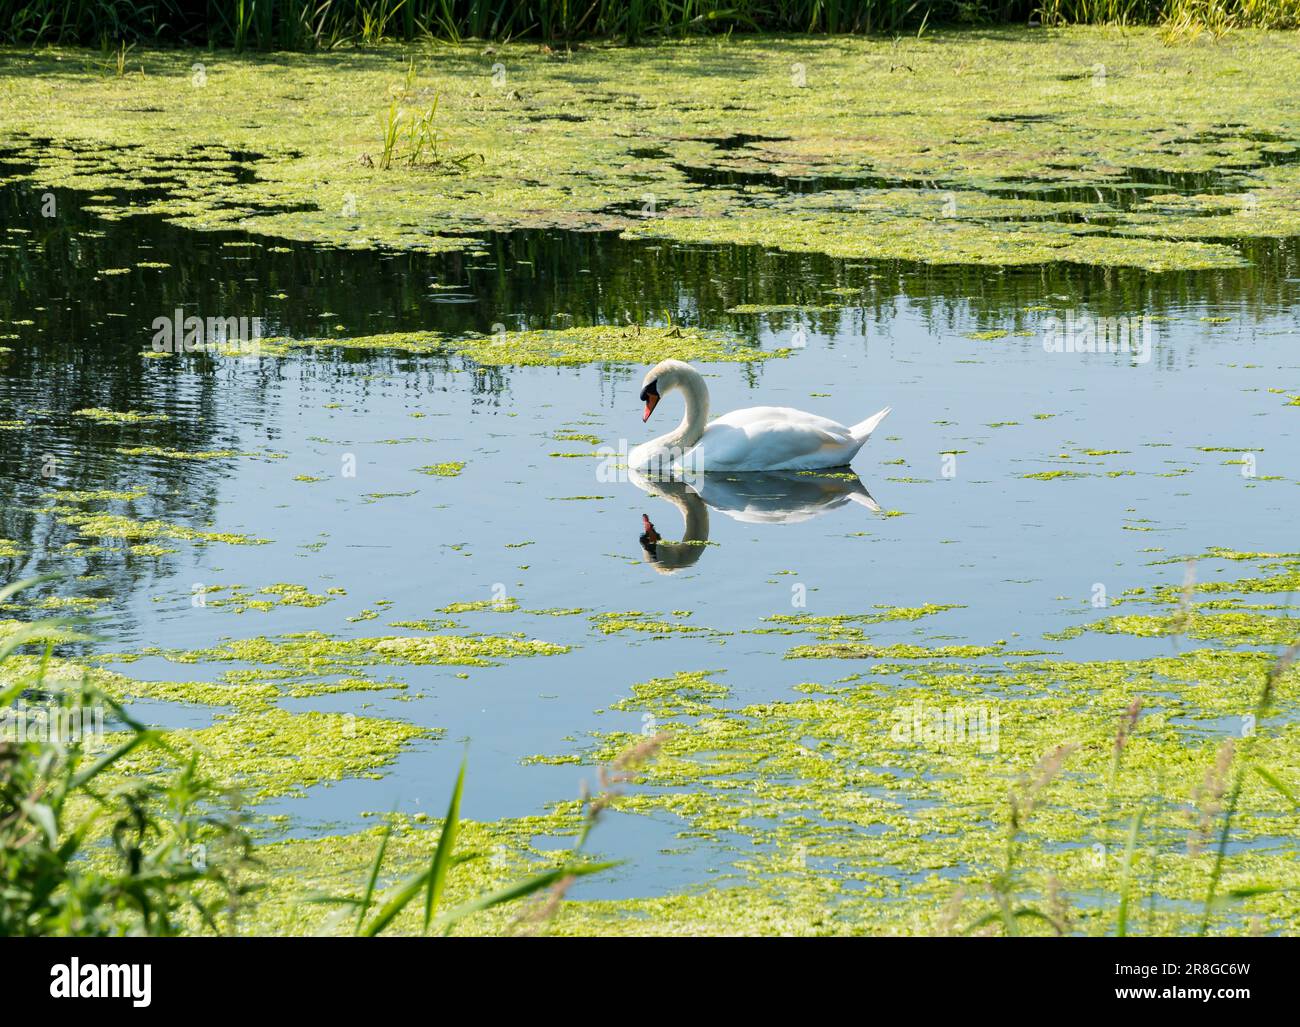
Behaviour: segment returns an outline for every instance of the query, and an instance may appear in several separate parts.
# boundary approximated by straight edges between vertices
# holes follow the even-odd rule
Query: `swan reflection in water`
[[[819,472],[798,472],[698,473],[685,480],[680,477],[654,476],[629,469],[629,480],[646,493],[664,499],[682,514],[684,525],[680,541],[665,540],[647,515],[643,514],[640,541],[644,559],[662,573],[672,573],[696,563],[708,546],[710,507],[740,522],[760,524],[789,524],[808,520],[849,504],[857,504],[876,514],[882,511],[856,474],[846,469]]]

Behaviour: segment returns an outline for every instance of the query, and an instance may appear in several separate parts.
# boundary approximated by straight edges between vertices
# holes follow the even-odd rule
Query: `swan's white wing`
[[[738,461],[743,459],[751,445],[749,437],[743,428],[714,421],[705,431],[693,452],[694,458],[702,462],[705,469],[712,470],[735,469]]]
[[[821,431],[847,439],[851,436],[848,426],[816,414],[787,407],[760,406],[735,410],[717,418],[708,426],[727,425],[742,428],[750,431],[761,430],[773,425],[782,425],[794,428],[804,427]]]
[[[836,457],[842,448],[855,443],[846,427],[828,419],[788,408],[757,407],[732,412],[710,423],[700,441],[705,468],[712,470],[777,468],[803,462],[815,456]]]

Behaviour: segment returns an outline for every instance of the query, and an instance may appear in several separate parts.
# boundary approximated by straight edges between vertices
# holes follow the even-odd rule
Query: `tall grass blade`
[[[359,909],[354,934],[360,936],[363,932],[364,919],[372,903],[375,890],[383,861],[393,828],[393,821],[390,817],[382,836],[380,844],[370,870],[365,891]]]
[[[1272,787],[1290,801],[1294,805],[1300,808],[1300,800],[1294,792],[1275,775],[1267,769],[1257,765],[1254,768],[1257,774]]]
[[[466,770],[467,756],[462,761],[456,782],[428,876],[424,913],[423,930],[427,933],[433,914],[442,895],[458,830],[460,806]]]
[[[1140,807],[1133,815],[1130,825],[1122,869],[1119,906],[1117,918],[1117,937],[1127,937],[1129,897],[1132,869],[1143,817],[1143,812]]]
[[[620,860],[601,863],[563,867],[542,873],[518,883],[469,901],[453,909],[437,919],[436,924],[446,936],[457,922],[475,913],[528,896],[570,877],[579,877],[601,872],[619,865]]]

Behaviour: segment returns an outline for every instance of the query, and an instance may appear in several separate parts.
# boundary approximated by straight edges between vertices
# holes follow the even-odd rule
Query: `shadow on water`
[[[1102,209],[1084,212],[1026,213],[984,220],[1026,221],[1049,220],[1071,223],[1106,222],[1106,215],[1159,209],[1146,204],[1154,197],[1169,195],[1184,197],[1209,195],[1230,196],[1248,192],[1252,185],[1251,171],[1261,167],[1300,163],[1300,146],[1273,133],[1221,131],[1175,140],[1175,144],[1202,144],[1236,139],[1258,144],[1286,144],[1288,149],[1259,149],[1248,158],[1226,152],[1223,157],[1225,168],[1212,171],[1169,171],[1140,166],[1115,167],[1113,179],[1095,184],[1069,180],[1079,169],[1064,165],[1046,164],[1045,170],[1054,174],[1038,178],[1003,178],[980,184],[982,190],[1000,199],[1089,206]],[[726,189],[764,189],[797,194],[834,192],[904,190],[960,190],[970,187],[941,177],[909,178],[869,173],[838,175],[786,175],[768,171],[673,163],[673,167],[693,184]],[[708,140],[719,153],[736,153],[755,143],[784,141],[782,137],[741,134]],[[1050,118],[1029,115],[1015,118],[993,116],[988,120],[1032,123]],[[667,159],[667,153],[644,149],[640,155]],[[1212,216],[1222,211],[1213,208],[1195,213],[1199,216]]]

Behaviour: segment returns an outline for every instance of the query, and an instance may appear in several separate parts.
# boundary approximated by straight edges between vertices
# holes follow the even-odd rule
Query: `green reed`
[[[1300,811],[1300,793],[1260,760],[1259,750],[1265,742],[1264,721],[1272,710],[1281,678],[1300,660],[1299,641],[1285,650],[1265,673],[1252,713],[1253,730],[1238,740],[1227,740],[1221,747],[1201,789],[1193,792],[1194,805],[1203,806],[1203,824],[1188,835],[1188,855],[1193,857],[1200,848],[1203,833],[1214,845],[1196,935],[1209,935],[1217,911],[1244,899],[1293,890],[1288,886],[1259,882],[1223,890],[1223,876],[1227,867],[1231,837],[1246,779],[1255,775],[1285,799],[1295,811]],[[1044,792],[1079,746],[1069,742],[1047,753],[1009,792],[1003,866],[986,882],[985,897],[993,905],[962,929],[957,922],[968,900],[966,889],[958,889],[940,927],[940,933],[986,933],[1000,925],[1004,936],[1020,936],[1022,921],[1038,922],[1059,935],[1070,933],[1069,909],[1057,901],[1059,895],[1025,895],[1022,843],[1028,818],[1042,802]],[[1114,934],[1121,938],[1132,934],[1130,909],[1142,898],[1133,894],[1147,818],[1167,799],[1159,781],[1154,791],[1137,796],[1127,822],[1118,887]],[[1136,699],[1121,716],[1114,743],[1105,804],[1099,827],[1102,868],[1110,853],[1110,834],[1118,802],[1116,796],[1125,748],[1137,732],[1142,703]],[[1151,837],[1145,847],[1148,869],[1146,889],[1148,933],[1154,928],[1159,894],[1157,872],[1160,839]]]
[[[391,167],[396,151],[404,112],[397,107],[396,100],[390,104],[386,115],[381,116],[382,138],[382,151],[379,166],[383,171]]]
[[[55,646],[87,640],[70,620],[44,620],[10,628],[0,640],[0,936],[73,936],[176,935],[204,928],[216,934],[234,929],[236,914],[253,890],[242,873],[251,866],[251,842],[221,791],[199,773],[196,757],[186,757],[168,744],[164,734],[136,722],[118,703],[86,681],[50,681],[47,670]],[[125,779],[115,769],[134,752],[158,749],[176,769],[170,773]],[[40,580],[33,579],[0,589],[0,603]],[[34,665],[18,654],[31,648],[42,654]]]
[[[558,899],[574,879],[613,868],[617,862],[592,862],[579,858],[593,817],[589,816],[567,862],[561,866],[534,874],[513,883],[465,900],[444,913],[438,913],[449,874],[455,867],[478,858],[478,854],[460,854],[455,851],[459,828],[466,764],[462,761],[433,855],[428,865],[396,885],[383,895],[376,894],[393,828],[392,819],[386,825],[360,897],[338,896],[313,896],[309,901],[339,905],[356,910],[353,935],[373,938],[385,931],[408,906],[422,897],[421,934],[437,933],[447,937],[457,925],[471,915],[521,900],[548,890]]]
[[[1024,24],[1040,18],[1044,23],[1160,24],[1170,36],[1218,33],[1240,27],[1291,28],[1300,25],[1300,0],[688,0],[347,0],[235,0],[227,4],[194,5],[177,0],[107,3],[84,0],[0,0],[0,42],[93,44],[103,37],[141,42],[261,49],[307,49],[374,44],[388,39],[536,38],[554,42],[589,37],[615,38],[628,42],[694,33],[769,32],[796,33],[897,33],[940,24]]]

